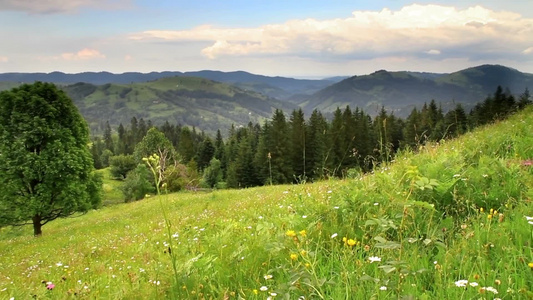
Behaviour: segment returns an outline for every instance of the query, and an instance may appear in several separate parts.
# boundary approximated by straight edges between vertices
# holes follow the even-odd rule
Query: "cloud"
[[[210,42],[208,46],[201,49],[201,53],[210,60],[226,56],[261,56],[268,55],[330,58],[339,57],[358,59],[369,57],[388,57],[440,55],[444,53],[448,55],[458,54],[475,59],[478,54],[482,56],[515,54],[531,45],[533,34],[533,20],[512,12],[490,10],[480,6],[471,7],[462,10],[449,6],[412,4],[395,11],[387,9],[379,11],[354,11],[351,17],[325,20],[305,19],[291,20],[284,23],[267,25],[251,28],[218,28],[206,25],[186,30],[175,31],[169,30],[151,30],[132,34],[129,38],[136,41],[189,42]]]
[[[0,11],[12,10],[17,11],[22,11],[30,13],[44,14],[57,13],[70,13],[78,11],[79,8],[88,7],[98,9],[111,9],[111,10],[123,8],[131,6],[131,0],[67,0],[69,1],[61,0],[0,0]]]
[[[533,47],[530,47],[522,51],[523,54],[532,54],[533,52]]]
[[[84,60],[97,59],[101,59],[105,58],[105,55],[101,54],[98,50],[86,48],[85,48],[75,53],[65,53],[61,54],[61,58],[65,60]]]
[[[427,54],[434,55],[440,55],[441,53],[441,51],[440,50],[432,49],[428,51],[426,51]]]
[[[8,57],[2,56],[0,56],[0,63],[7,63],[9,61]]]

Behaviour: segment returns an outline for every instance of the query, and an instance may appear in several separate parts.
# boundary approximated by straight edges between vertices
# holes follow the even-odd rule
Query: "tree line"
[[[220,129],[214,138],[185,126],[166,123],[156,127],[151,122],[132,118],[129,126],[118,125],[114,133],[107,122],[103,137],[94,137],[91,150],[96,168],[110,167],[115,177],[127,180],[126,188],[131,190],[126,198],[139,199],[151,190],[149,186],[138,191],[144,176],[148,173],[141,160],[143,155],[147,156],[165,150],[168,156],[166,170],[168,188],[172,191],[188,188],[240,188],[271,184],[297,183],[333,177],[344,177],[370,171],[376,166],[392,159],[397,151],[404,148],[415,148],[429,141],[453,138],[474,128],[505,117],[531,103],[528,89],[517,100],[510,91],[498,86],[495,93],[476,105],[468,114],[460,103],[447,113],[433,100],[419,108],[414,108],[405,120],[382,108],[376,117],[372,117],[361,109],[347,106],[343,109],[338,108],[328,120],[322,113],[315,109],[307,120],[301,108],[294,110],[287,116],[282,110],[276,109],[271,119],[261,124],[250,123],[246,126],[232,126],[229,130],[228,137],[223,139]]]

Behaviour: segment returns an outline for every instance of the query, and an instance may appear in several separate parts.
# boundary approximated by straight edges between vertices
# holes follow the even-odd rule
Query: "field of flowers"
[[[342,180],[332,180],[309,184],[261,187],[252,189],[215,191],[208,193],[181,193],[150,197],[138,202],[110,206],[76,218],[57,220],[45,226],[41,238],[33,238],[30,228],[20,227],[0,229],[0,299],[350,299],[533,299],[533,107],[507,120],[456,139],[422,147],[417,154],[406,152],[397,156],[396,161],[376,169],[373,173]]]

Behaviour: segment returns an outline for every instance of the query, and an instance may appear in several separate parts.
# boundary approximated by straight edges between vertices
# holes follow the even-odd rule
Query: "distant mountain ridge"
[[[327,87],[306,98],[302,98],[296,103],[308,113],[315,109],[325,112],[332,112],[338,107],[352,106],[362,108],[370,113],[378,111],[384,105],[388,110],[397,111],[397,115],[404,116],[409,112],[405,109],[428,102],[433,99],[445,106],[454,103],[464,103],[467,107],[485,99],[489,95],[493,93],[498,85],[510,89],[513,94],[520,94],[527,88],[533,87],[533,74],[523,73],[507,67],[498,65],[483,65],[476,67],[470,68],[448,74],[422,73],[401,71],[397,72],[392,72],[381,70],[368,75],[351,77]]]
[[[161,124],[167,121],[172,124],[180,124],[197,128],[213,135],[219,128],[226,133],[231,126],[246,126],[249,122],[260,123],[271,116],[273,111],[278,108],[288,111],[297,108],[293,104],[275,99],[253,91],[247,91],[231,85],[197,77],[174,76],[162,78],[152,81],[127,84],[111,84],[97,85],[86,83],[78,83],[61,87],[72,99],[90,126],[93,132],[101,132],[103,124],[107,121],[115,128],[120,123],[127,125],[133,117],[149,120],[156,124]]]
[[[278,108],[288,112],[301,106],[308,117],[315,108],[327,115],[340,107],[357,107],[374,116],[383,106],[397,116],[406,117],[413,108],[433,99],[439,103],[445,112],[461,102],[467,110],[494,93],[498,85],[509,89],[516,96],[533,87],[533,75],[500,65],[482,65],[447,74],[402,71],[396,72],[380,70],[371,74],[348,77],[334,77],[323,80],[298,79],[257,75],[242,71],[230,72],[219,71],[130,73],[116,74],[107,72],[70,74],[58,72],[48,73],[0,73],[0,90],[12,88],[22,82],[44,81],[58,83],[73,99],[94,130],[109,120],[111,124],[128,123],[133,116],[159,123],[167,121],[195,127],[212,133],[218,129],[225,131],[233,124],[237,126],[252,122],[261,122],[272,115],[274,109]]]
[[[317,91],[343,79],[342,77],[322,80],[302,79],[298,79],[278,76],[274,77],[254,74],[243,71],[225,72],[220,71],[203,70],[203,71],[186,72],[172,71],[143,73],[137,72],[128,72],[120,74],[116,74],[108,72],[88,72],[69,74],[60,72],[42,73],[0,73],[0,82],[32,83],[36,81],[51,82],[58,84],[72,84],[81,82],[99,85],[111,83],[112,84],[127,84],[151,81],[163,78],[180,76],[191,77],[198,77],[220,82],[233,84],[241,88],[258,92],[274,98],[285,99],[297,94],[309,95]]]

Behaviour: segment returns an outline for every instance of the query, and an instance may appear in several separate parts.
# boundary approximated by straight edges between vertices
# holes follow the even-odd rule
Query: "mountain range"
[[[383,107],[404,118],[413,108],[433,99],[442,105],[444,111],[461,102],[467,109],[494,93],[498,84],[518,95],[533,86],[533,75],[500,65],[483,65],[447,74],[412,72],[392,72],[381,70],[368,75],[348,77],[335,77],[318,80],[263,76],[241,71],[233,72],[210,71],[133,73],[113,74],[109,72],[68,74],[59,72],[47,73],[0,73],[0,90],[11,88],[23,82],[45,81],[59,84],[74,101],[95,132],[108,120],[112,125],[125,124],[133,117],[148,119],[157,124],[167,121],[195,127],[211,134],[218,129],[225,131],[232,125],[243,126],[250,122],[261,122],[272,115],[274,109],[279,108],[288,112],[300,106],[308,116],[315,108],[326,114],[348,105],[361,108],[372,115]]]

